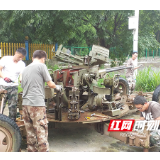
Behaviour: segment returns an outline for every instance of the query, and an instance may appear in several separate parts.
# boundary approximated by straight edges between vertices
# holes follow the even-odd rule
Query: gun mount
[[[59,61],[66,62],[73,65],[71,67],[54,71],[51,73],[52,79],[57,85],[62,85],[63,89],[61,93],[50,94],[55,92],[53,90],[46,87],[46,97],[48,112],[48,118],[60,121],[86,121],[85,117],[89,117],[93,112],[97,112],[100,114],[110,116],[108,120],[113,117],[120,116],[126,111],[129,111],[129,106],[125,106],[125,98],[127,101],[128,91],[129,89],[127,81],[125,79],[121,78],[119,74],[115,74],[114,77],[110,77],[108,73],[110,72],[122,70],[127,69],[132,67],[121,66],[117,67],[104,69],[100,69],[100,65],[103,64],[108,63],[109,59],[109,50],[103,47],[98,46],[94,44],[91,51],[90,51],[88,56],[80,57],[82,56],[72,55],[70,51],[60,45],[54,57]],[[98,80],[102,78],[104,79],[102,85],[105,87],[98,87]],[[95,122],[95,116],[93,119]]]

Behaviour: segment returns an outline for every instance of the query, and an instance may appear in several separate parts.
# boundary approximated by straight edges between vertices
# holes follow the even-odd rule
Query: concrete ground
[[[120,141],[108,136],[104,135],[102,135],[95,130],[93,124],[87,124],[67,123],[59,123],[54,129],[51,124],[50,122],[49,127],[49,134],[48,139],[50,147],[50,152],[143,152],[143,148],[141,147],[135,147],[127,145]],[[28,152],[26,150],[27,145],[26,144],[26,139],[23,139],[21,148],[23,153],[24,152]],[[139,114],[135,113],[124,117],[125,118],[138,118]],[[151,152],[159,152],[160,148],[156,147],[154,147],[149,150]],[[8,116],[8,110],[6,107],[4,114]]]

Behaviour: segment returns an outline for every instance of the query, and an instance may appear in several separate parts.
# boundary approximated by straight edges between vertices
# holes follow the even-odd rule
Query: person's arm
[[[22,74],[25,68],[25,63],[22,63],[21,70],[19,76],[19,80],[21,84],[22,81]]]
[[[5,64],[7,60],[5,56],[1,58],[3,59],[0,60],[0,77],[4,79],[4,81],[8,83],[12,82],[12,80],[4,75],[2,72],[2,70],[5,66]]]
[[[55,83],[51,81],[48,81],[47,83],[50,88],[53,88],[57,90],[57,91],[61,91],[62,90],[62,86],[60,85],[55,85]]]
[[[19,76],[19,80],[21,84],[22,78],[22,72]]]
[[[2,72],[3,66],[0,65],[0,77],[4,79],[4,81],[8,83],[12,82],[12,80],[4,75]]]
[[[137,69],[143,65],[141,63],[141,65],[134,67],[134,70]]]
[[[145,118],[143,116],[142,111],[140,114],[140,118],[137,120],[145,120]]]
[[[56,88],[56,86],[54,82],[50,81],[47,82],[47,83],[50,88]]]
[[[144,117],[140,117],[140,120],[145,120],[145,118]]]
[[[5,77],[5,76],[2,72],[3,67],[0,65],[0,77],[4,79]]]
[[[135,119],[135,121],[141,121],[146,119],[143,117],[138,118],[140,119]]]
[[[47,65],[43,65],[41,66],[42,68],[42,72],[45,83],[46,81],[47,83],[50,88],[54,88],[58,91],[61,91],[62,90],[62,86],[60,85],[55,85],[55,83],[53,82],[51,77],[46,66]]]
[[[153,120],[160,120],[160,117],[157,118]]]

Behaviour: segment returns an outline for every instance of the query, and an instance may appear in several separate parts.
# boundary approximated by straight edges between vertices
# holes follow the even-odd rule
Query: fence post
[[[5,49],[6,47],[4,42],[3,44],[4,50],[3,54],[4,52],[4,56],[6,56],[6,53]]]
[[[58,47],[58,43],[56,43],[55,46],[55,51],[57,51]]]
[[[3,46],[1,41],[1,59],[3,56]]]
[[[11,43],[12,47],[11,50],[11,54],[14,55],[14,52],[13,43]]]
[[[29,60],[29,53],[28,46],[29,48],[28,43],[28,36],[26,36],[25,39],[25,48],[27,52],[26,59],[27,60]]]
[[[154,57],[154,49],[153,51],[153,59]]]
[[[90,45],[89,50],[88,56],[92,48]]]
[[[146,59],[147,57],[147,48],[146,50]]]
[[[71,54],[74,55],[73,52],[73,47],[71,47]]]

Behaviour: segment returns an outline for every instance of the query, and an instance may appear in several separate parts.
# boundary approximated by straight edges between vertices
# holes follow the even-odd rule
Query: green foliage
[[[115,65],[115,61],[119,61],[118,65],[121,65],[125,60],[129,53],[131,55],[133,44],[133,39],[132,30],[128,30],[128,16],[134,16],[134,10],[125,10],[0,10],[0,42],[17,42],[19,43],[24,42],[24,37],[28,35],[30,43],[45,43],[50,44],[57,43],[62,44],[66,46],[90,46],[96,44],[110,49],[110,57],[113,61],[113,66]],[[160,10],[140,10],[139,15],[139,29],[138,46],[139,56],[141,56],[145,49],[151,49],[160,47],[160,30],[159,32],[160,24]],[[86,55],[87,50],[83,49],[80,54]]]
[[[21,84],[19,84],[18,89],[18,93],[22,92],[23,90],[21,86]]]
[[[98,87],[103,88],[106,86],[102,85],[104,81],[104,79],[99,79],[97,82]]]
[[[151,69],[151,66],[142,70],[139,70],[137,75],[136,78],[136,85],[135,90],[138,91],[149,92],[154,91],[156,87],[160,84],[159,79],[160,81],[160,71]]]
[[[22,92],[23,90],[21,86],[21,84],[18,78],[18,85],[19,83],[18,88],[18,93]]]
[[[101,64],[99,68],[100,69],[104,69],[104,64]]]
[[[61,67],[55,64],[56,65],[51,66],[53,65],[47,65],[48,70],[49,69],[52,69],[54,71],[58,69],[63,69]]]
[[[100,79],[97,81],[98,87],[103,88],[106,86],[102,85],[104,82],[104,78],[103,78],[101,79]],[[115,74],[118,74],[118,72],[109,72],[108,74],[107,76],[106,74],[107,78],[109,74],[110,79],[111,78],[113,78]],[[125,78],[125,75],[123,74],[121,75],[120,76],[120,77]]]

